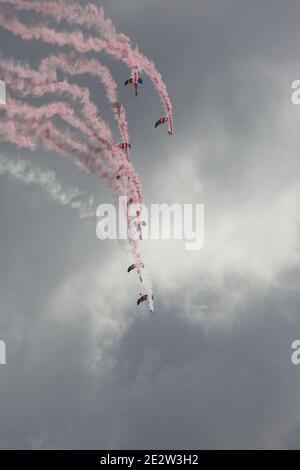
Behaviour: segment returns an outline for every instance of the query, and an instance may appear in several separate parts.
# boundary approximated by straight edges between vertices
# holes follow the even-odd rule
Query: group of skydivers
[[[138,96],[138,86],[143,84],[143,80],[138,76],[138,72],[134,71],[129,79],[126,80],[124,84],[125,86],[129,85],[133,85],[134,87],[135,92],[135,96]],[[155,128],[156,128],[160,125],[167,123],[168,123],[168,131],[169,135],[173,135],[172,120],[170,117],[162,116],[161,118],[157,120],[155,124]]]
[[[138,87],[143,84],[143,80],[138,76],[138,72],[134,71],[131,75],[131,77],[125,81],[124,86],[133,85],[135,92],[135,96],[138,96]],[[155,123],[155,128],[168,122],[168,134],[173,135],[172,120],[170,116],[161,116]],[[153,295],[151,294],[141,294],[137,302],[138,307],[143,301],[148,301],[148,308],[153,312],[153,302],[148,298],[151,296],[153,301]],[[144,264],[141,262],[134,264],[130,265],[127,271],[129,274],[132,270],[136,269],[139,276],[140,281],[142,282],[141,269],[144,269]],[[128,142],[122,142],[117,146],[121,149],[126,153],[128,160],[128,153],[131,148],[131,144]],[[145,225],[145,222],[141,222],[143,223],[139,224],[140,237],[141,239],[141,225]],[[120,174],[117,174],[116,178],[120,180]],[[132,199],[129,199],[128,204],[132,204]]]
[[[133,85],[135,92],[135,96],[138,96],[138,86],[143,84],[143,80],[138,76],[138,72],[134,71],[129,79],[125,81],[124,86]],[[173,132],[172,120],[171,116],[161,116],[155,123],[155,128],[168,122],[168,134],[172,136]],[[143,301],[148,301],[148,307],[150,311],[153,311],[153,298],[152,294],[141,294],[137,302],[138,307]],[[142,278],[141,271],[144,267],[144,263],[140,262],[139,263],[130,265],[128,269],[128,273],[135,269],[136,269],[140,280],[142,283]],[[129,149],[131,149],[131,146],[129,142],[122,142],[118,144],[119,148],[125,152],[128,160],[129,160]],[[120,179],[122,176],[123,165],[122,165],[115,174],[116,179]],[[141,227],[146,225],[144,220],[137,225],[137,227],[140,233],[140,239],[142,239],[141,232]],[[50,138],[50,130],[46,129],[44,136],[48,139]],[[133,203],[133,199],[131,197],[127,203],[128,206]],[[140,214],[138,211],[137,213],[138,217]]]

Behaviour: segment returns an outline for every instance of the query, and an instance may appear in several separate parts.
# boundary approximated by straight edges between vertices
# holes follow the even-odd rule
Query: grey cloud
[[[144,244],[153,276],[157,314],[152,317],[135,308],[135,280],[126,276],[126,256],[115,243],[100,243],[95,236],[95,226],[79,220],[72,212],[49,202],[37,188],[20,186],[1,174],[0,203],[1,225],[0,262],[0,338],[7,342],[8,365],[0,367],[0,448],[299,448],[299,372],[290,360],[292,340],[299,338],[299,220],[297,207],[299,198],[298,128],[299,108],[290,103],[290,83],[299,77],[298,31],[299,1],[225,1],[167,0],[163,1],[112,0],[102,2],[120,31],[127,33],[156,64],[166,81],[174,104],[176,133],[172,139],[152,127],[160,111],[159,101],[147,79],[138,100],[121,86],[129,71],[113,60],[105,58],[120,86],[120,97],[127,110],[132,147],[131,158],[141,177],[145,202],[188,202],[185,197],[205,204],[207,221],[204,252],[188,255],[175,244]],[[23,153],[33,164],[52,169],[67,186],[76,186],[106,202],[113,201],[108,187],[92,176],[78,171],[70,162],[46,153]],[[0,30],[4,55],[30,59],[35,64],[53,48],[35,43],[25,43]],[[90,86],[92,95],[110,123],[111,116],[95,81],[83,78],[79,82]],[[1,144],[1,153],[14,155],[14,147]]]

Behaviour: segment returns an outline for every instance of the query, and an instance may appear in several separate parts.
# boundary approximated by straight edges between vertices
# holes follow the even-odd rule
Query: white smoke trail
[[[0,80],[0,104],[6,104],[6,85],[4,81]]]
[[[153,290],[151,278],[146,268],[144,268],[142,273],[142,277],[143,281],[142,280],[143,288],[143,292],[147,294],[148,295],[147,304],[148,302],[148,307],[151,312],[155,312],[154,311]]]
[[[70,207],[78,212],[80,218],[95,217],[95,210],[93,209],[94,199],[91,195],[86,201],[82,199],[83,192],[75,187],[71,187],[64,189],[58,180],[54,171],[42,169],[41,167],[35,166],[29,161],[19,158],[13,160],[1,154],[0,155],[0,174],[7,174],[25,185],[37,185],[45,192],[49,199],[61,205]]]

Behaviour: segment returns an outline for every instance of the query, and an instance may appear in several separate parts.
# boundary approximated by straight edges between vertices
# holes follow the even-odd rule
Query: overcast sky
[[[167,84],[174,108],[174,137],[152,127],[161,112],[159,99],[147,77],[137,100],[123,84],[129,73],[124,65],[103,56],[119,85],[120,100],[126,107],[132,146],[131,159],[142,181],[145,203],[203,203],[205,207],[205,241],[203,251],[187,252],[180,241],[143,241],[145,261],[152,274],[157,312],[151,316],[145,307],[136,308],[137,278],[126,273],[130,258],[118,243],[96,239],[96,220],[83,219],[71,208],[56,204],[36,185],[25,185],[5,174],[0,174],[0,338],[7,343],[7,365],[0,367],[0,448],[100,449],[139,448],[300,448],[300,368],[291,363],[291,343],[300,337],[300,238],[299,227],[300,174],[299,141],[300,106],[291,104],[291,82],[300,78],[299,27],[300,1],[260,0],[100,0],[119,31],[127,34],[156,65]],[[106,183],[79,171],[71,161],[42,150],[31,154],[1,142],[0,155],[27,158],[34,165],[54,171],[65,188],[76,186],[88,197],[93,193],[97,203],[114,200]],[[35,64],[56,49],[34,41],[24,42],[0,28],[1,49],[3,57],[23,58]],[[104,117],[114,126],[104,94],[94,80],[77,82],[89,88]]]

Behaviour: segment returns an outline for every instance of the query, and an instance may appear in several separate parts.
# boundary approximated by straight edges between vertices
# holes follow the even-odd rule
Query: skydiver
[[[128,268],[127,272],[130,273],[132,270],[140,268],[144,268],[144,263],[142,262],[138,262],[140,263],[130,265]]]
[[[127,142],[122,142],[118,144],[118,148],[119,148],[125,152],[126,154],[127,160],[129,160],[129,149],[131,149],[131,144]]]
[[[162,124],[168,123],[168,134],[171,135],[173,134],[173,129],[171,116],[167,117],[166,116],[162,116],[162,117],[158,119],[155,123],[155,128],[156,128],[160,125],[164,125]]]
[[[140,262],[136,264],[132,264],[131,267],[130,265],[127,271],[129,274],[132,270],[136,269],[139,277],[140,282],[142,283],[143,281],[141,273],[141,268],[144,268],[144,263]]]
[[[137,306],[139,306],[142,302],[147,301],[148,301],[148,306],[149,310],[153,313],[154,311],[153,304],[153,300],[154,298],[152,294],[151,296],[148,294],[140,294],[140,296],[138,300],[137,301]]]
[[[138,72],[136,71],[134,71],[129,79],[125,81],[124,86],[131,85],[131,83],[134,87],[135,91],[135,96],[138,96],[138,87],[139,83],[141,86],[143,83],[143,81],[140,77],[139,79]]]

